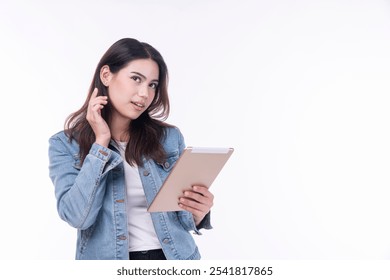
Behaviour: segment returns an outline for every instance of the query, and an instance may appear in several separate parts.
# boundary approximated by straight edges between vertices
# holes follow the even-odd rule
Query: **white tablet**
[[[221,148],[199,147],[186,147],[177,161],[154,199],[148,208],[149,213],[150,212],[177,211],[184,210],[178,206],[179,198],[182,197],[185,190],[191,190],[193,185],[198,185],[210,187],[213,182],[233,152],[234,148]]]

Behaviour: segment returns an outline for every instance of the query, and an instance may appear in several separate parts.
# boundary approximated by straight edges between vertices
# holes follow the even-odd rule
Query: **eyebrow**
[[[134,71],[130,72],[136,74],[140,76],[144,79],[146,80],[147,79],[146,76],[138,72]],[[154,79],[154,80],[151,81],[153,82],[159,82],[158,79]]]

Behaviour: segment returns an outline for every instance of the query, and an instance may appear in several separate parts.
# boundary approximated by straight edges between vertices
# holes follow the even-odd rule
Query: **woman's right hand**
[[[89,101],[86,118],[95,134],[96,139],[96,143],[102,146],[108,147],[111,137],[111,133],[107,122],[103,119],[101,115],[101,111],[108,102],[108,96],[97,96],[98,90],[96,87],[93,92]]]

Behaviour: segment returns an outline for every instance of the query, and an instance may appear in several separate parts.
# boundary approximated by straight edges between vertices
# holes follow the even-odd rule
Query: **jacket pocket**
[[[160,175],[163,180],[164,181],[172,169],[179,157],[179,153],[178,149],[167,154],[167,156],[164,162],[158,163],[157,162],[158,170]]]

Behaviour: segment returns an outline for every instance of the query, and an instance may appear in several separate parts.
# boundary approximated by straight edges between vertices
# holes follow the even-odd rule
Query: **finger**
[[[95,100],[91,101],[91,106],[94,106],[92,107],[99,105],[106,105],[108,102],[107,97],[103,96],[105,97],[102,96],[101,97],[97,97]]]
[[[179,203],[186,207],[199,211],[202,213],[206,213],[210,210],[210,206],[207,204],[200,203],[197,201],[183,197],[179,199]]]
[[[204,204],[211,207],[213,199],[211,197],[202,195],[202,194],[196,192],[190,191],[186,191],[184,192],[184,196],[183,198],[195,201],[199,203]]]
[[[214,197],[212,193],[211,193],[207,187],[203,186],[194,185],[193,187],[192,185],[192,189],[193,191],[198,193],[204,196],[209,197]]]
[[[200,210],[189,206],[181,203],[179,203],[179,205],[182,209],[187,211],[193,214],[194,217],[198,217],[200,220],[209,212],[202,211]]]
[[[91,98],[88,105],[93,106],[97,104],[106,104],[108,100],[108,97],[106,96],[97,96],[99,97]]]
[[[104,108],[104,105],[98,104],[94,104],[92,110],[95,112],[100,112],[100,110]]]
[[[97,121],[101,121],[101,111],[107,103],[109,101],[99,98],[95,98],[95,100],[91,100],[89,103],[86,117],[88,121],[97,122]]]
[[[190,191],[187,191],[186,195],[185,193],[184,195],[203,203],[204,203],[210,206],[210,207],[213,205],[214,195],[210,192],[208,188],[203,186],[193,186],[192,189],[194,190]]]
[[[98,92],[98,88],[94,88],[93,92],[92,92],[90,100],[91,99],[97,97]]]
[[[108,101],[106,96],[100,96],[90,100],[89,103],[89,109],[93,110],[94,111],[98,110],[103,109],[104,105],[105,105],[109,102]]]
[[[90,104],[89,107],[89,112],[93,114],[98,113],[100,113],[101,109],[103,109],[104,105],[97,103],[95,104]]]

